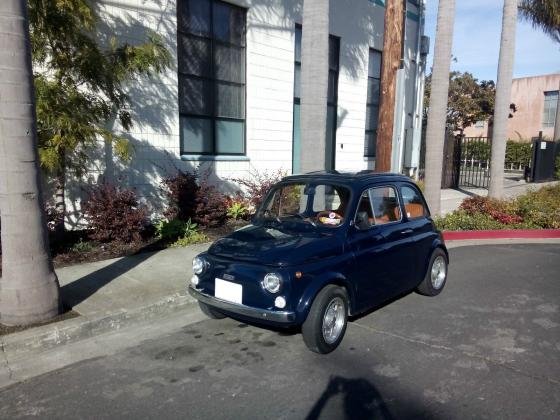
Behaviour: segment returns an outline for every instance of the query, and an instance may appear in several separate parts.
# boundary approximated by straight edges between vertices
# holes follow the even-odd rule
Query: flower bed
[[[461,204],[459,209],[442,217],[434,219],[439,230],[450,231],[475,230],[492,230],[541,229],[560,229],[560,184],[548,186],[535,191],[531,191],[514,199],[508,200],[497,200],[485,197],[473,197],[465,199]]]

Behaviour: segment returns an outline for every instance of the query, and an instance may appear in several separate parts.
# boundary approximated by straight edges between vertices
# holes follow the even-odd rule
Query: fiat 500
[[[413,290],[428,296],[438,295],[445,285],[449,257],[442,236],[436,229],[421,191],[405,176],[393,174],[380,174],[364,171],[357,173],[321,172],[287,177],[272,187],[249,225],[213,243],[209,250],[193,259],[193,273],[188,290],[198,301],[202,311],[211,318],[233,317],[237,319],[270,326],[301,327],[304,342],[314,353],[329,353],[339,345],[345,333],[348,318],[369,311]]]

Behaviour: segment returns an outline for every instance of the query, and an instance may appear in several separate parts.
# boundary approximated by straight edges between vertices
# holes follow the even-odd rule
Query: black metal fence
[[[480,188],[487,189],[489,185],[491,152],[491,140],[486,137],[473,137],[455,136],[448,131],[445,138],[442,173],[442,188]],[[533,150],[530,143],[507,140],[504,170],[509,173],[516,173],[522,176],[525,169],[531,165]],[[423,177],[425,165],[425,139],[423,138],[421,143],[419,176]]]
[[[480,137],[460,137],[459,146],[460,150],[459,155],[459,170],[458,187],[481,188],[488,188],[489,184],[490,157],[491,155],[491,143],[488,138]]]

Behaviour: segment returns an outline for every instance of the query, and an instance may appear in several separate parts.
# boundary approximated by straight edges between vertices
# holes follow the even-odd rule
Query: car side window
[[[380,225],[388,223],[400,221],[402,217],[398,200],[395,188],[391,187],[374,187],[367,190],[362,194],[356,214],[355,221],[356,227],[362,230],[375,225]]]
[[[401,193],[403,201],[404,210],[407,216],[407,218],[412,219],[416,218],[427,217],[429,213],[426,208],[423,200],[418,190],[412,187],[408,186],[403,186],[401,189]]]
[[[377,187],[369,189],[369,195],[374,214],[375,222],[377,225],[400,221],[402,217],[398,200],[395,188],[386,186],[388,187]]]
[[[367,189],[362,195],[358,207],[355,218],[355,224],[357,228],[361,230],[365,230],[376,224],[375,221],[372,208],[369,197],[369,193]]]

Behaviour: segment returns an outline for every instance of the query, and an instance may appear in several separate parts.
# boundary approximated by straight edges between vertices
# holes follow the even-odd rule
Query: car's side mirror
[[[363,211],[365,212],[359,212],[356,214],[355,223],[354,222],[355,227],[359,230],[365,230],[369,228],[370,226],[369,220],[367,212]]]

